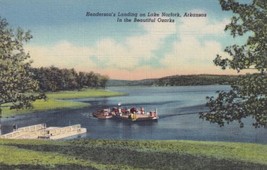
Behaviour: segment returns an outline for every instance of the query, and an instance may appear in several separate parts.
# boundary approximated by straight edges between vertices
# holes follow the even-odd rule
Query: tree
[[[49,66],[51,67],[32,68],[31,71],[33,74],[33,79],[37,81],[39,85],[39,90],[45,92],[51,91],[68,90],[80,90],[83,88],[89,88],[87,87],[96,88],[105,88],[107,82],[109,78],[106,76],[101,75],[97,73],[92,72],[88,73],[84,72],[76,72],[75,69],[67,69],[65,68],[61,69],[57,67],[53,66]]]
[[[99,87],[104,88],[106,88],[107,81],[109,80],[109,77],[104,75],[105,76],[101,75],[100,74],[99,83]]]
[[[7,102],[10,109],[17,109],[28,108],[32,107],[31,102],[36,100],[45,98],[45,94],[36,93],[38,90],[38,82],[32,79],[31,65],[32,61],[29,61],[30,55],[24,51],[23,47],[24,43],[28,42],[32,37],[29,31],[25,32],[20,28],[15,31],[9,27],[8,22],[0,17],[0,79],[0,113],[2,113],[1,106]]]
[[[219,55],[215,58],[214,63],[224,69],[228,68],[236,70],[239,72],[240,70],[255,69],[255,73],[251,74],[241,75],[232,85],[232,89],[227,92],[223,91],[219,92],[217,98],[211,97],[207,97],[208,100],[207,105],[209,108],[209,112],[199,114],[201,118],[220,125],[220,126],[224,126],[225,123],[229,123],[233,121],[239,121],[240,127],[244,127],[243,118],[252,117],[254,121],[253,126],[258,127],[266,127],[267,123],[267,43],[267,1],[258,0],[254,0],[249,4],[242,4],[233,0],[220,0],[220,4],[223,10],[228,11],[232,11],[234,15],[231,19],[231,23],[225,26],[225,30],[230,32],[233,37],[240,36],[244,36],[248,38],[244,45],[232,45],[225,48],[225,50],[230,56],[230,58],[224,58]]]

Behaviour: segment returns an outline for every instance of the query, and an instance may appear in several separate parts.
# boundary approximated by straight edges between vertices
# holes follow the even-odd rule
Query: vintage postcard
[[[0,169],[219,169],[267,169],[267,66],[266,49],[267,35],[267,2],[257,0],[107,0],[48,0],[44,1],[28,0],[0,0],[0,156]]]

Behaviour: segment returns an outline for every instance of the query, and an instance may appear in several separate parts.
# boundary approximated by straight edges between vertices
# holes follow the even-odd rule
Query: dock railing
[[[47,128],[46,125],[47,124],[39,124],[35,125],[19,128],[10,133],[2,135],[0,135],[0,138],[17,139],[60,139],[66,137],[67,137],[78,134],[86,133],[86,128],[81,128],[81,125],[79,124],[63,127],[51,127]]]
[[[38,124],[36,125],[28,126],[16,129],[14,129],[14,131],[10,133],[6,134],[0,136],[0,138],[15,138],[22,135],[23,133],[28,132],[34,132],[39,131],[46,128],[46,125],[44,124]]]

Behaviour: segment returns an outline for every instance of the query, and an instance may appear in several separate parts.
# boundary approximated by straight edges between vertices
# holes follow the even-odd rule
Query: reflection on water
[[[221,128],[217,125],[199,119],[199,112],[207,110],[205,106],[206,101],[205,97],[215,95],[217,90],[228,90],[229,86],[192,86],[188,87],[115,87],[109,88],[109,90],[129,93],[129,95],[109,98],[100,98],[80,99],[76,100],[91,104],[91,107],[80,109],[57,111],[53,111],[9,118],[3,120],[3,132],[6,133],[12,130],[12,126],[15,122],[19,127],[24,126],[41,123],[45,123],[49,126],[66,126],[72,124],[80,124],[88,130],[88,133],[79,137],[86,138],[117,139],[158,139],[162,140],[169,139],[198,140],[227,141],[252,142],[259,143],[267,143],[267,129],[256,129],[251,126],[252,120],[249,119],[245,120],[245,128],[240,128],[236,122]],[[144,107],[147,111],[157,109],[160,119],[156,122],[126,122],[119,120],[99,120],[93,117],[91,113],[99,109],[116,106],[120,102],[125,107]]]

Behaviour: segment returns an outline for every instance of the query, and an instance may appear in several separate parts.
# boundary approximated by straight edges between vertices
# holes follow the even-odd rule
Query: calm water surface
[[[200,119],[198,113],[207,110],[205,106],[206,96],[216,95],[216,91],[221,90],[229,90],[228,86],[189,86],[185,87],[111,87],[107,89],[113,91],[125,92],[130,95],[125,96],[106,98],[94,98],[82,99],[76,100],[92,104],[91,107],[81,109],[58,111],[53,111],[27,115],[23,116],[18,116],[14,118],[6,118],[2,120],[2,124],[3,134],[12,130],[12,126],[15,122],[19,127],[41,123],[45,123],[49,126],[65,126],[73,124],[80,124],[88,130],[88,133],[81,136],[82,138],[113,139],[156,139],[165,140],[169,139],[190,140],[232,141],[235,142],[246,142],[263,143],[267,144],[267,128],[256,129],[251,126],[253,120],[245,119],[245,128],[239,128],[238,123],[233,123],[224,127],[219,126]],[[99,120],[91,116],[91,113],[101,108],[118,106],[119,101],[124,106],[130,107],[134,106],[143,107],[148,111],[157,109],[160,119],[156,122],[139,122],[141,123],[124,122],[116,120]]]

